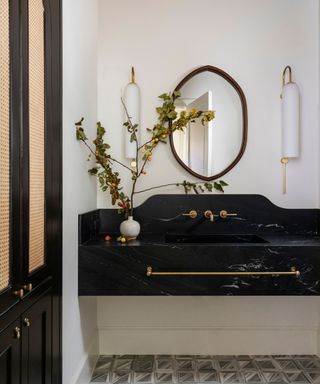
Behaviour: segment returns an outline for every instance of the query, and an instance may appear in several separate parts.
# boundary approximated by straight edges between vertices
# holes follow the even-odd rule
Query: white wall
[[[157,96],[164,92],[172,90],[185,75],[195,68],[206,64],[210,64],[224,69],[240,84],[247,98],[249,118],[249,133],[247,150],[240,163],[223,178],[230,184],[228,193],[261,193],[277,204],[288,207],[315,207],[318,201],[318,163],[314,160],[318,149],[318,52],[319,48],[318,25],[318,0],[164,0],[160,2],[145,0],[135,0],[134,5],[128,0],[109,1],[101,0],[99,7],[98,116],[109,130],[108,140],[112,146],[113,153],[119,157],[123,154],[122,115],[120,94],[129,79],[131,65],[135,65],[137,81],[141,88],[142,102],[142,128],[152,127],[156,120],[155,109],[158,102]],[[282,71],[288,63],[292,66],[294,79],[301,87],[302,113],[302,145],[301,158],[288,165],[288,193],[284,196],[281,189],[280,142],[280,99]],[[169,146],[163,147],[154,154],[152,163],[141,186],[151,186],[159,183],[159,173],[163,183],[191,178],[174,159]],[[98,193],[98,207],[104,207],[106,203],[105,195]],[[137,202],[144,200],[149,194],[137,196]],[[173,188],[162,192],[177,193],[177,189]]]
[[[319,324],[318,307],[314,298],[306,297],[196,297],[114,297],[106,299],[101,297],[98,301],[98,324],[100,332],[100,353],[105,354],[212,354],[288,354],[317,354],[317,332]]]
[[[128,0],[99,0],[98,90],[98,117],[106,127],[113,154],[121,159],[124,150],[122,129],[121,91],[129,80],[130,66],[135,65],[137,81],[141,88],[142,102],[142,127],[152,127],[156,117],[154,110],[158,102],[157,95],[172,90],[183,77],[194,68],[207,64],[222,68],[240,84],[247,98],[249,118],[247,149],[239,164],[223,178],[230,184],[228,193],[261,193],[280,206],[291,207],[317,207],[319,202],[319,118],[318,114],[319,56],[319,0],[165,0],[161,1],[137,0],[133,4]],[[107,297],[98,299],[101,352],[142,353],[161,352],[180,353],[207,352],[214,349],[214,353],[234,353],[239,342],[241,353],[248,351],[271,353],[316,353],[317,324],[319,324],[318,299],[310,298],[220,298],[216,297],[204,298],[117,298]],[[280,142],[280,99],[282,70],[288,63],[292,66],[294,79],[301,88],[301,141],[302,145],[301,158],[290,163],[288,167],[288,194],[283,196],[281,189]],[[192,178],[175,162],[169,147],[162,146],[155,154],[140,188]],[[98,191],[98,207],[109,206],[109,198]],[[229,337],[223,347],[220,338],[223,327],[225,335],[237,335],[234,339]],[[176,187],[158,193],[177,193]],[[185,310],[192,307],[192,314],[185,319]],[[138,202],[145,200],[149,194],[137,197]],[[222,349],[216,350],[215,340]],[[194,345],[197,351],[190,350],[190,345]],[[270,334],[276,335],[270,343]],[[245,341],[240,338],[248,335]],[[217,311],[219,318],[213,316]]]
[[[78,214],[96,208],[96,186],[94,181],[87,173],[86,152],[76,140],[74,123],[85,115],[87,128],[93,135],[97,114],[97,0],[63,0],[63,107],[64,111],[63,116],[63,199],[64,203],[63,228],[63,352],[63,384],[72,384],[76,381],[84,364],[90,369],[88,358],[89,354],[97,354],[98,350],[96,307],[96,299],[90,298],[84,298],[78,301],[78,275]]]

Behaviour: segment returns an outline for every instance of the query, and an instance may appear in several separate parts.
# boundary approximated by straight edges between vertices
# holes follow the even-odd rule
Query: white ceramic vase
[[[137,221],[133,220],[133,216],[129,216],[127,220],[123,221],[120,225],[120,234],[128,239],[134,239],[139,235],[140,231],[140,225]]]

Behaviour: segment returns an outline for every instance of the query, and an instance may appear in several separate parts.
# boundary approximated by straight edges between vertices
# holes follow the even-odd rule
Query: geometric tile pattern
[[[199,355],[121,355],[104,356],[99,357],[92,376],[91,383],[124,384],[247,384],[304,384],[309,383],[320,384],[320,358],[314,355],[275,355],[251,356],[247,355],[239,356]]]

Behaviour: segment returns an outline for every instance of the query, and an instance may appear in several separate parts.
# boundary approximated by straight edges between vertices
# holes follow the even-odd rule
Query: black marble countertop
[[[94,239],[89,240],[83,243],[82,246],[114,247],[154,246],[173,247],[187,247],[191,246],[210,247],[224,247],[228,246],[230,247],[235,246],[251,247],[288,246],[316,246],[320,247],[320,236],[316,235],[288,235],[284,234],[274,235],[261,235],[261,238],[267,242],[259,243],[241,242],[225,243],[221,242],[217,243],[206,242],[198,243],[190,243],[166,242],[165,235],[157,234],[144,234],[139,236],[136,240],[132,240],[124,244],[120,243],[116,240],[118,234],[113,234],[111,241],[105,241],[103,234]],[[242,234],[238,234],[240,238]],[[237,235],[232,235],[236,237]]]

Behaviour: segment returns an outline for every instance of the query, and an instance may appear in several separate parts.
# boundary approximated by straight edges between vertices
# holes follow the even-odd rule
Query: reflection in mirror
[[[175,131],[172,136],[171,143],[175,155],[178,160],[187,170],[200,178],[207,179],[215,179],[230,170],[241,157],[246,143],[246,105],[243,93],[238,85],[224,72],[213,67],[209,70],[196,70],[196,74],[191,74],[175,89],[181,91],[181,96],[176,102],[176,110],[179,115],[182,110],[188,112],[193,109],[205,111],[212,110],[215,114],[215,118],[204,125],[199,121],[192,123],[183,131]],[[217,74],[213,69],[222,72]]]

